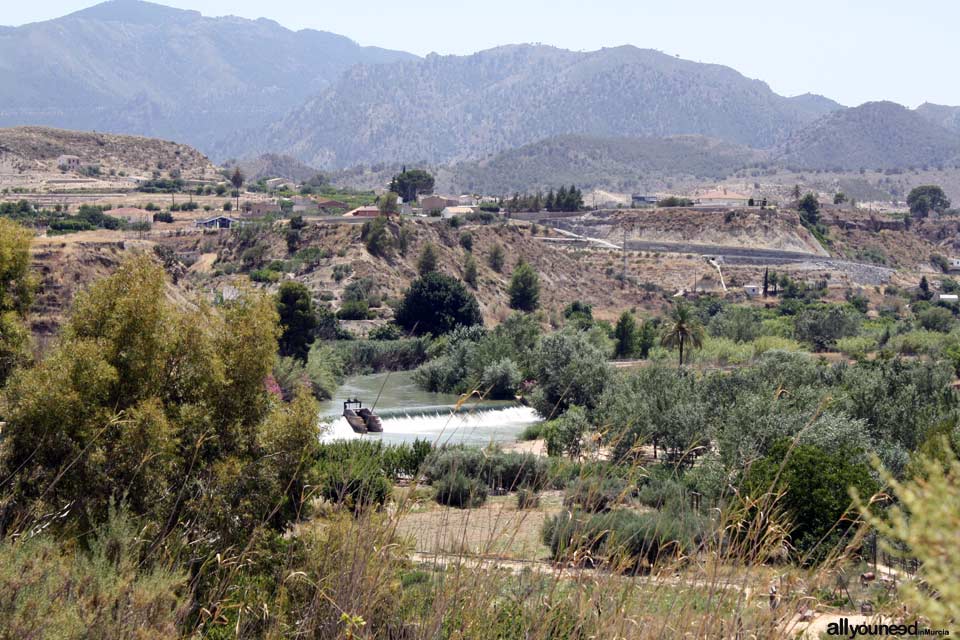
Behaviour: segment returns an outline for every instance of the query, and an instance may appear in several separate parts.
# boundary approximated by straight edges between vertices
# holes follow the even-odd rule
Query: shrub
[[[918,314],[918,320],[923,328],[930,331],[936,331],[942,333],[946,333],[950,331],[954,324],[954,318],[950,310],[943,307],[934,306],[922,311]]]
[[[249,276],[252,281],[260,283],[267,283],[267,284],[279,282],[281,278],[281,273],[270,269],[258,269],[250,272]]]
[[[564,496],[564,506],[575,508],[592,513],[607,511],[623,500],[628,492],[626,483],[623,479],[613,476],[602,474],[595,474],[575,479],[567,489]]]
[[[523,262],[516,267],[512,276],[509,288],[510,308],[527,312],[535,311],[539,305],[540,286],[538,273],[527,263]]]
[[[391,341],[400,339],[404,336],[401,330],[396,324],[388,323],[373,328],[368,335],[369,340]]]
[[[338,264],[333,266],[332,274],[335,281],[339,283],[353,272],[352,266],[348,264]]]
[[[374,219],[364,223],[361,232],[361,238],[364,242],[367,249],[373,256],[383,256],[387,254],[392,246],[393,239],[387,228],[388,221],[386,217],[381,215]]]
[[[481,380],[481,390],[485,392],[485,397],[492,399],[508,399],[514,397],[522,381],[522,375],[516,364],[507,357],[485,367]]]
[[[480,507],[487,499],[487,487],[477,479],[468,477],[463,472],[451,472],[434,483],[436,494],[436,499],[439,504],[459,508],[467,508]]]
[[[340,309],[337,313],[338,319],[351,320],[362,320],[369,319],[371,314],[367,300],[345,300],[342,304]]]
[[[334,349],[343,365],[345,373],[349,375],[372,373],[387,371],[399,371],[412,369],[423,363],[427,358],[428,339],[422,338],[409,338],[397,340],[341,340],[333,344]]]
[[[318,458],[319,478],[319,492],[322,497],[355,513],[360,512],[371,506],[383,506],[392,490],[381,463],[379,447],[370,445],[377,445],[381,443],[346,441],[322,445]]]
[[[540,501],[539,493],[533,490],[523,487],[522,487],[516,492],[517,508],[519,510],[535,509],[539,507]]]
[[[573,458],[578,458],[581,454],[584,435],[591,429],[591,425],[582,407],[574,405],[569,408],[561,417],[546,424],[543,429],[548,455],[553,456],[567,455]]]
[[[874,336],[861,335],[842,338],[836,342],[837,350],[850,358],[858,360],[864,359],[866,355],[877,348],[877,340]]]
[[[496,450],[486,451],[474,448],[457,447],[444,448],[434,451],[424,464],[424,476],[428,482],[434,483],[442,478],[452,474],[461,473],[472,479],[479,480],[492,490],[513,490],[521,486],[539,490],[544,486],[547,478],[545,461],[535,455],[512,452],[508,453]]]
[[[459,241],[460,245],[468,252],[472,252],[474,243],[473,236],[469,231],[465,231],[460,234]]]

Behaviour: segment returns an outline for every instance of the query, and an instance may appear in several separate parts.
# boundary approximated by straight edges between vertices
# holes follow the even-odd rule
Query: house
[[[131,207],[123,207],[108,211],[107,215],[124,220],[129,224],[143,223],[144,222],[151,223],[153,220],[153,213],[143,209]]]
[[[250,217],[264,217],[270,215],[279,215],[281,212],[281,205],[273,203],[260,201],[262,202],[254,202],[244,207],[246,215]]]
[[[476,207],[462,206],[448,206],[442,210],[441,215],[442,218],[447,219],[455,217],[468,215],[476,211]]]
[[[294,186],[292,181],[285,178],[272,178],[265,181],[265,184],[268,190],[274,191],[288,188],[292,188]]]
[[[322,210],[327,211],[341,209],[348,209],[348,203],[327,198],[320,198],[315,201],[317,207]]]
[[[344,214],[345,217],[378,217],[381,213],[379,207],[374,205],[367,205],[358,207]]]
[[[448,207],[455,207],[460,205],[458,198],[454,198],[437,195],[430,195],[426,196],[422,196],[419,201],[420,206],[424,213],[428,213],[432,211],[442,210]]]
[[[750,297],[755,297],[761,295],[762,291],[762,286],[749,284],[743,287],[745,293]]]
[[[956,272],[960,271],[960,258],[950,258],[948,266],[948,271],[952,272]]]
[[[696,204],[703,206],[732,207],[747,206],[751,197],[730,191],[725,188],[721,188],[715,190],[709,191],[696,197],[695,200]]]
[[[293,203],[293,207],[292,211],[295,213],[304,213],[319,212],[319,208],[316,201],[311,198],[303,196],[296,196],[292,198]]]
[[[57,164],[60,169],[69,170],[78,170],[81,166],[81,162],[79,157],[74,155],[60,155],[57,159]]]
[[[219,215],[203,220],[198,220],[195,222],[195,226],[203,228],[216,229],[228,229],[235,225],[239,227],[243,223],[234,218],[223,215]]]
[[[658,196],[651,194],[632,194],[631,199],[631,205],[635,208],[649,206],[655,206],[658,201]]]
[[[458,201],[458,205],[463,206],[473,206],[477,204],[477,199],[472,195],[468,195],[464,194],[459,196]]]

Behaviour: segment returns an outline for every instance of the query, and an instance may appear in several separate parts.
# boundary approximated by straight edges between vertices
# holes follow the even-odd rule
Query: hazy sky
[[[443,0],[358,0],[334,2],[319,0],[163,0],[163,4],[197,10],[210,17],[230,14],[251,18],[268,17],[292,29],[314,28],[346,35],[362,44],[400,49],[417,53],[465,54],[505,43],[538,42],[576,50],[588,50],[624,44],[656,49],[691,60],[729,65],[749,77],[762,79],[780,94],[820,93],[852,106],[869,100],[890,99],[912,107],[924,101],[960,105],[960,84],[954,81],[960,46],[955,30],[960,23],[960,0],[692,0],[479,0],[470,2]],[[0,20],[12,26],[52,18],[95,4],[94,0],[38,0],[30,3],[4,0]]]

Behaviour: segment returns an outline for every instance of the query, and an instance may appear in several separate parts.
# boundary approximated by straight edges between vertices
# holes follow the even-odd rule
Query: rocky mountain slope
[[[699,136],[678,136],[666,138],[609,138],[570,135],[551,138],[506,151],[481,161],[460,163],[451,168],[450,182],[459,186],[459,190],[471,193],[507,193],[556,188],[562,185],[576,184],[584,188],[603,187],[621,191],[652,189],[666,177],[674,179],[684,176],[706,180],[723,179],[735,170],[763,159],[763,154],[749,148]]]
[[[272,21],[204,17],[194,11],[184,11],[137,0],[112,0],[54,20],[0,30],[0,126],[36,124],[78,129],[92,129],[172,138],[203,147],[242,128],[268,123],[336,79],[344,70],[357,63],[374,64],[413,59],[412,54],[360,46],[342,35],[310,30],[293,32]]]
[[[857,107],[834,112],[794,134],[780,148],[776,158],[782,164],[815,169],[901,168],[953,164],[960,160],[960,135],[930,121],[918,113],[891,102],[870,102]]]
[[[960,133],[960,107],[956,106],[949,106],[930,103],[924,103],[917,107],[915,111],[926,119],[938,125],[957,133]]]
[[[433,56],[386,66],[357,66],[348,71],[335,83],[265,130],[223,142],[216,150],[219,155],[235,155],[243,147],[256,146],[258,151],[283,151],[321,169],[382,162],[449,162],[478,158],[555,135],[568,134],[628,137],[698,134],[756,147],[768,147],[840,105],[823,98],[778,96],[762,81],[748,79],[729,67],[697,63],[630,46],[581,53],[544,46],[518,45],[495,48],[468,56]]]

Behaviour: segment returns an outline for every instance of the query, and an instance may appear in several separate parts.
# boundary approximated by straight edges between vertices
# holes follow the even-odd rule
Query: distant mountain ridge
[[[700,136],[679,136],[664,138],[606,138],[572,135],[565,135],[546,139],[504,152],[480,161],[460,163],[450,168],[450,181],[465,192],[505,194],[552,188],[574,183],[585,188],[603,187],[625,192],[648,188],[666,178],[686,176],[703,180],[721,180],[742,167],[766,160],[766,155],[750,148]]]
[[[203,148],[242,129],[271,122],[339,77],[343,71],[357,63],[376,64],[415,59],[412,54],[362,46],[343,36],[314,30],[291,31],[272,21],[235,18],[208,18],[195,11],[186,11],[137,0],[112,0],[58,19],[0,30],[0,126],[33,124],[75,129],[92,129],[176,139]]]
[[[823,97],[785,98],[774,93],[764,82],[746,78],[731,68],[682,60],[656,51],[627,46],[582,53],[538,45],[509,45],[466,56],[429,56],[384,67],[360,66],[351,68],[335,83],[266,129],[243,136],[243,143],[227,139],[213,151],[219,156],[236,155],[242,145],[255,145],[255,152],[282,151],[321,169],[395,161],[453,162],[473,159],[555,135],[647,137],[692,134],[708,136],[755,147],[770,147],[805,125],[841,106]]]
[[[780,146],[774,157],[781,164],[814,169],[848,169],[871,168],[887,169],[933,165],[951,164],[960,160],[960,135],[933,122],[917,112],[891,102],[870,102],[859,106],[831,113],[797,132]]]

